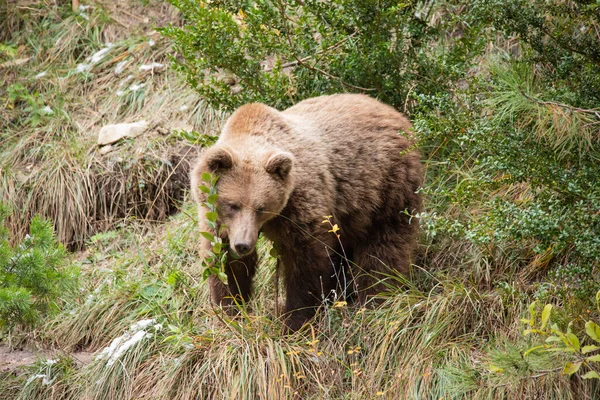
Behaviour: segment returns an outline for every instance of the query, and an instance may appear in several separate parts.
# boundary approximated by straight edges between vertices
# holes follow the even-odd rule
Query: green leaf
[[[197,187],[202,191],[202,192],[207,194],[210,193],[210,189],[207,186],[201,185]]]
[[[174,333],[180,333],[181,331],[180,327],[174,326],[176,325],[169,324],[167,325],[170,331]]]
[[[490,364],[489,368],[490,372],[498,373],[502,373],[504,370],[496,365]]]
[[[574,363],[570,362],[567,362],[564,367],[563,372],[563,374],[567,375],[571,375],[575,373],[580,369],[582,362],[578,362]]]
[[[179,276],[178,272],[174,271],[170,273],[166,280],[169,285],[174,286],[179,280]]]
[[[600,348],[599,346],[591,345],[587,345],[589,346],[584,346],[581,351],[582,351],[583,355],[584,354],[594,351]]]
[[[203,272],[203,276],[202,274],[203,280],[206,280],[211,274],[210,268],[206,268]]]
[[[213,251],[215,254],[219,254],[220,253],[222,248],[222,244],[217,242],[213,244]]]
[[[586,361],[591,362],[600,362],[600,354],[598,354],[586,358]]]
[[[556,336],[550,336],[544,341],[548,343],[551,342],[560,342],[561,340],[562,339]]]
[[[600,328],[597,324],[592,321],[588,321],[587,323],[586,321],[585,327],[587,335],[595,341],[599,343],[600,343]]]
[[[201,235],[210,241],[213,241],[215,237],[214,235],[209,232],[200,232]]]
[[[177,340],[178,336],[176,335],[172,335],[165,337],[163,340],[163,342],[168,342]]]
[[[566,353],[571,352],[576,352],[574,348],[572,347],[552,347],[554,348],[549,348],[545,350],[548,352],[562,352]]]
[[[218,216],[216,212],[211,211],[206,213],[206,218],[208,221],[215,222],[217,221]]]
[[[597,372],[593,371],[589,371],[581,377],[584,379],[590,379],[594,378],[596,379],[600,379],[600,375]]]
[[[550,317],[552,309],[552,305],[550,304],[546,304],[542,312],[541,327],[543,329],[546,327]]]
[[[220,271],[219,270],[218,277],[223,283],[228,284],[228,278],[226,274],[224,272]]]
[[[533,326],[534,324],[536,313],[535,306],[536,308],[537,302],[538,301],[535,301],[531,303],[529,307],[530,319],[530,326]]]
[[[211,194],[210,194],[207,199],[208,203],[212,204],[216,204],[217,201],[219,196],[215,193]]]
[[[272,247],[269,253],[269,254],[271,257],[276,259],[279,258],[279,254],[275,247]]]
[[[580,349],[580,342],[576,335],[572,333],[568,333],[567,336],[570,346],[574,348],[577,351],[581,350]]]
[[[529,354],[534,351],[545,347],[544,345],[540,345],[531,348],[527,350],[523,353],[523,357],[525,357]]]
[[[523,318],[519,320],[522,322],[522,323],[532,325],[531,320],[529,319]]]
[[[209,173],[205,173],[207,172],[203,173],[202,174],[201,176],[203,181],[208,183],[210,184],[212,179],[212,175]]]
[[[523,331],[523,336],[526,336],[533,333],[543,334],[547,333],[538,329],[527,329]]]

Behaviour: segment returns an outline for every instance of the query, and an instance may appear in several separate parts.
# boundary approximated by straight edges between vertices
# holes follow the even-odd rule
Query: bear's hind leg
[[[399,286],[399,279],[393,275],[400,273],[405,276],[409,275],[413,249],[415,245],[415,231],[417,227],[409,224],[407,217],[404,221],[399,221],[395,224],[384,223],[377,225],[377,230],[364,241],[354,248],[352,272],[355,285],[354,289],[358,295],[358,299],[362,304],[379,293],[390,289],[390,286]],[[413,225],[418,222],[412,221]]]
[[[286,297],[284,312],[285,324],[285,332],[295,332],[313,318],[325,299],[329,299],[333,291],[338,289],[337,281],[332,260],[325,249],[324,241],[320,243],[313,238],[308,238],[302,242],[297,241],[295,249],[304,249],[300,251],[296,250],[282,252],[283,274]]]
[[[256,250],[252,253],[239,259],[235,259],[229,255],[225,268],[225,272],[228,278],[228,285],[224,284],[217,276],[211,275],[209,279],[212,301],[217,304],[228,309],[231,312],[235,312],[233,304],[246,302],[250,299],[252,288],[252,283],[256,270],[257,257]]]

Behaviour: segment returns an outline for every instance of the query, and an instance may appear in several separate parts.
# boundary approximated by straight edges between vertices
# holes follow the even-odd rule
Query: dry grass
[[[267,399],[429,399],[452,398],[476,399],[583,398],[594,395],[596,388],[591,382],[571,381],[557,371],[539,373],[551,368],[553,356],[541,357],[531,364],[535,369],[499,375],[489,371],[489,364],[518,365],[521,358],[518,348],[526,348],[518,319],[525,311],[526,299],[516,298],[496,289],[479,288],[476,284],[459,282],[445,275],[416,277],[417,282],[432,281],[428,289],[404,288],[378,307],[324,306],[319,321],[292,336],[282,336],[282,324],[275,313],[274,262],[268,255],[270,245],[264,241],[259,242],[261,261],[255,297],[236,319],[227,318],[210,305],[206,285],[198,281],[200,264],[196,257],[195,243],[199,235],[194,221],[183,212],[166,224],[165,229],[156,227],[142,237],[138,231],[126,230],[91,245],[84,266],[86,289],[80,300],[39,332],[39,339],[57,348],[68,350],[100,350],[129,330],[129,326],[140,320],[153,319],[163,328],[146,330],[153,335],[136,344],[111,365],[99,358],[81,369],[73,368],[62,374],[49,388],[43,388],[40,378],[33,383],[47,395],[53,386],[60,395],[48,397],[38,394],[26,398],[87,399],[195,399],[200,398]],[[29,388],[27,393],[43,393]]]
[[[87,12],[89,20],[51,7],[45,15],[33,13],[36,24],[21,22],[21,28],[26,35],[13,37],[11,59],[28,58],[26,65],[0,68],[0,79],[8,83],[0,91],[2,134],[0,141],[0,200],[10,205],[15,211],[8,222],[15,241],[26,233],[27,223],[33,215],[40,214],[55,221],[60,241],[79,249],[90,236],[130,217],[152,221],[161,220],[175,211],[188,184],[187,172],[196,150],[183,142],[174,134],[177,128],[215,134],[223,116],[209,108],[167,67],[169,46],[149,27],[174,16],[174,12],[163,3],[155,2],[144,10],[149,19],[126,17],[133,27],[120,22],[123,16],[141,11],[116,5],[101,7],[98,2]],[[107,154],[95,145],[98,131],[104,124],[142,120],[149,121],[150,129],[140,138],[119,143]],[[89,57],[108,46],[109,41],[113,45],[98,62],[90,64]],[[154,63],[166,65],[149,71],[140,70],[140,66]],[[37,33],[43,35],[36,44],[25,38]],[[89,64],[88,71],[76,72],[79,64]],[[51,107],[53,115],[45,115],[40,111],[45,106]],[[132,85],[143,86],[137,90],[131,90]],[[45,7],[36,2],[33,7]]]
[[[167,68],[144,73],[138,66],[155,62],[166,64],[169,48],[149,27],[176,18],[171,8],[155,0],[147,8],[128,2],[98,3],[88,13],[89,21],[61,10],[46,10],[40,1],[18,1],[18,7],[10,9],[10,19],[0,20],[0,32],[5,25],[24,32],[21,38],[0,36],[1,41],[13,40],[14,55],[0,54],[0,62],[28,58],[25,67],[0,67],[0,79],[22,85],[30,98],[10,99],[7,86],[0,88],[0,172],[0,200],[10,203],[16,211],[9,222],[16,239],[23,235],[31,216],[39,213],[55,221],[60,240],[74,247],[89,246],[75,257],[82,266],[82,293],[66,310],[25,339],[29,343],[64,351],[59,363],[50,365],[44,359],[22,374],[0,383],[0,397],[27,399],[435,399],[581,399],[599,396],[597,384],[574,377],[570,379],[552,369],[552,356],[541,357],[526,366],[519,351],[527,346],[518,321],[529,301],[527,288],[518,288],[547,263],[547,257],[538,257],[519,277],[514,261],[495,254],[493,263],[477,246],[442,238],[425,249],[415,269],[414,286],[406,285],[378,307],[324,305],[319,321],[292,336],[282,336],[282,324],[275,311],[274,267],[266,241],[259,242],[261,261],[253,299],[237,318],[228,318],[210,304],[206,285],[201,281],[197,245],[199,235],[192,205],[170,218],[185,194],[188,147],[175,132],[182,128],[215,134],[223,116],[208,107]],[[77,350],[100,351],[131,330],[131,324],[150,318],[162,327],[146,329],[149,334],[110,364],[102,358],[80,368],[73,363],[70,354]],[[100,126],[108,123],[143,119],[153,127],[145,136],[117,144],[112,151],[103,155],[94,144]],[[85,73],[75,73],[78,64],[107,45],[112,42],[111,50]],[[456,171],[428,185],[459,185],[469,180],[469,171]],[[51,105],[55,113],[34,124],[32,118],[42,105]],[[505,187],[503,195],[517,198],[529,195],[527,188]],[[502,375],[489,371],[491,361],[512,372]],[[125,90],[134,83],[147,85],[139,91]],[[114,70],[122,61],[128,61],[120,75]],[[144,223],[167,218],[163,225]],[[430,161],[428,168],[445,168]],[[517,282],[502,288],[500,282]],[[39,43],[26,38],[41,36]],[[463,211],[449,208],[448,215]],[[31,19],[24,19],[26,6]],[[41,374],[52,381],[46,385]]]

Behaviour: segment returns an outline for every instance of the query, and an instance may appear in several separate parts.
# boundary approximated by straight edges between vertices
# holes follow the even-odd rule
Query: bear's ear
[[[234,161],[234,156],[227,150],[223,148],[217,148],[219,149],[209,150],[206,160],[206,165],[209,171],[213,173],[222,172],[229,169],[233,167]]]
[[[283,179],[287,178],[293,166],[294,158],[292,154],[287,152],[280,152],[276,153],[269,158],[266,163],[265,168],[267,172],[276,176]]]

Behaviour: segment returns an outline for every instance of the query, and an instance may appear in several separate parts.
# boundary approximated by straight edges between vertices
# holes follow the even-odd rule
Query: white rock
[[[107,125],[101,128],[98,138],[98,145],[112,144],[125,137],[136,137],[138,136],[148,129],[148,123],[144,120],[134,123],[124,123]]]
[[[114,150],[113,146],[111,145],[106,145],[108,146],[103,146],[100,151],[100,154],[104,155],[109,153],[110,152]],[[98,269],[101,271],[102,271],[102,269]]]
[[[133,92],[135,92],[146,86],[146,83],[142,83],[138,84],[134,84],[129,87],[129,90]]]
[[[142,320],[135,323],[130,326],[130,330],[133,332],[136,332],[146,328],[151,325],[152,325],[157,321],[154,319],[144,319],[146,320]]]
[[[46,115],[50,115],[54,114],[54,112],[50,106],[46,106],[41,109],[40,108],[40,113]]]
[[[140,71],[148,71],[161,68],[164,67],[164,64],[154,62],[150,64],[141,65],[139,68]]]
[[[111,48],[115,45],[111,43],[107,43],[105,48],[102,49],[98,51],[91,56],[86,59],[86,61],[91,62],[91,64],[95,64],[97,63],[104,58],[104,57],[111,49]]]
[[[76,69],[77,74],[78,73],[82,73],[90,69],[90,65],[82,63],[79,63]]]
[[[128,63],[128,60],[126,60],[118,63],[115,68],[114,71],[116,75],[120,75],[124,70],[125,65]]]

